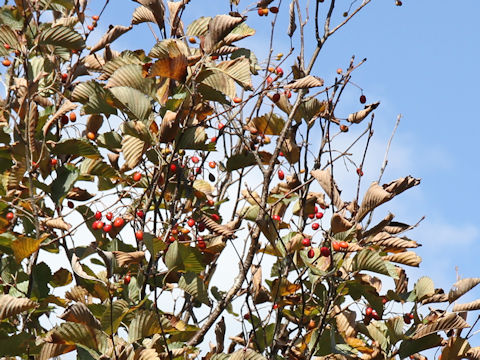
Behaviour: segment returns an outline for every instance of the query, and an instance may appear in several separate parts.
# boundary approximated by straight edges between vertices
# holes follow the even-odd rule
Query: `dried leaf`
[[[480,309],[480,299],[468,303],[462,304],[455,304],[453,308],[453,312],[469,311],[478,310]]]
[[[165,8],[164,4],[162,0],[136,0],[136,1],[150,10],[153,14],[160,29],[161,30],[165,28],[165,19],[164,21],[165,13]]]
[[[229,238],[234,237],[234,231],[231,229],[223,225],[219,224],[206,215],[202,215],[200,221],[204,223],[206,228],[210,231],[215,233],[215,234],[224,236]]]
[[[418,256],[415,252],[411,251],[405,251],[407,252],[403,252],[386,256],[383,259],[392,262],[399,263],[410,266],[417,267],[419,266],[422,260],[420,256]]]
[[[447,331],[453,329],[462,329],[470,327],[465,321],[464,319],[455,313],[448,313],[427,324],[420,324],[417,328],[412,338],[417,339],[423,337],[427,335],[441,331]]]
[[[81,302],[85,304],[91,304],[93,300],[92,296],[88,291],[88,290],[80,286],[75,286],[65,293],[65,298],[71,300],[78,302]]]
[[[329,197],[334,205],[338,209],[342,209],[344,206],[344,204],[340,197],[340,192],[334,180],[333,179],[329,170],[313,170],[310,174],[318,181],[322,188]]]
[[[45,136],[46,136],[48,132],[52,125],[64,115],[76,109],[78,105],[73,103],[66,99],[57,111],[45,124],[42,129],[44,137]]]
[[[44,221],[44,225],[48,227],[49,227],[66,231],[71,230],[69,229],[73,226],[72,225],[65,222],[62,216],[59,218],[49,218]]]
[[[144,6],[140,6],[135,9],[132,15],[132,17],[131,24],[135,25],[140,23],[149,22],[156,23],[156,20],[154,15],[152,11],[146,7]]]
[[[179,15],[182,9],[183,10],[185,6],[191,0],[182,0],[180,1],[168,1],[167,3],[169,11],[169,22],[171,30],[170,32],[170,36],[175,37],[180,37],[184,36],[184,27]]]
[[[178,133],[179,127],[179,120],[176,112],[174,112],[167,110],[161,122],[159,136],[160,142],[166,143],[174,140]]]
[[[80,187],[74,187],[67,193],[66,197],[67,199],[79,201],[86,201],[94,197],[96,195],[94,194],[90,194],[87,190],[79,188]]]
[[[295,1],[292,0],[289,7],[289,24],[288,28],[287,33],[289,37],[292,37],[297,27],[296,23],[295,10]]]
[[[471,360],[480,360],[480,346],[476,347],[473,347],[468,350],[465,355],[466,355],[467,358]]]
[[[71,263],[72,269],[75,273],[76,274],[82,278],[89,280],[102,282],[101,280],[93,276],[89,275],[84,271],[80,262],[79,263],[79,259],[75,253],[73,253]]]
[[[125,135],[122,141],[122,150],[126,163],[126,167],[130,169],[134,168],[139,164],[141,160],[143,155],[147,148],[147,144],[142,140],[136,137],[129,135]]]
[[[458,281],[453,285],[448,295],[449,301],[451,303],[469,291],[474,287],[480,283],[480,278],[466,278]]]
[[[347,119],[349,122],[357,124],[364,120],[371,112],[377,108],[380,103],[381,102],[377,102],[372,104],[366,105],[364,109],[355,113],[350,114]]]
[[[104,48],[106,45],[110,44],[119,37],[133,28],[131,24],[129,27],[122,26],[120,25],[116,25],[109,28],[109,29],[102,37],[98,42],[98,43],[91,48],[90,53],[93,53]]]
[[[69,305],[65,311],[58,317],[61,319],[67,321],[75,322],[84,324],[94,328],[101,329],[101,324],[99,320],[95,318],[93,314],[85,304],[81,302],[76,302],[75,304]]]
[[[366,241],[369,243],[374,244],[383,247],[385,252],[401,250],[411,248],[416,248],[420,246],[417,242],[413,241],[406,238],[401,238],[392,236],[388,233],[384,232],[381,232]]]
[[[334,213],[331,219],[331,226],[330,231],[331,229],[332,234],[335,234],[346,231],[352,228],[353,224],[347,220],[341,215],[338,213]]]
[[[345,337],[343,338],[350,337],[355,337],[357,333],[356,328],[356,321],[355,323],[356,316],[355,312],[348,309],[344,309],[344,310],[335,315],[335,319],[338,331]]]
[[[209,21],[208,27],[208,31],[205,37],[203,47],[206,53],[210,53],[220,41],[224,39],[234,28],[245,20],[245,18],[239,17],[235,17],[228,15],[218,15]]]
[[[157,76],[170,78],[179,81],[184,81],[187,74],[187,69],[188,63],[185,45],[174,39],[169,39],[157,43],[148,56],[158,58],[158,60],[150,66],[147,77],[153,77]]]
[[[448,295],[444,293],[437,293],[425,299],[424,299],[421,301],[422,305],[432,303],[436,303],[447,302],[448,300]],[[442,289],[438,289],[436,291],[440,290]]]
[[[113,251],[113,253],[117,262],[120,267],[132,265],[130,264],[138,264],[142,262],[145,258],[145,254],[143,251],[127,252],[117,251]]]
[[[397,195],[410,188],[419,184],[420,180],[407,175],[407,177],[399,179],[388,184],[381,186],[376,182],[373,182],[367,191],[362,201],[362,203],[356,217],[356,221],[359,222],[370,212],[380,205],[390,200]]]
[[[24,298],[20,298],[14,297],[10,295],[6,295],[2,294],[0,297],[0,320],[6,319],[10,317],[14,316],[28,310],[36,308],[38,304],[30,299]]]
[[[86,127],[86,131],[89,132],[93,132],[95,135],[101,127],[103,123],[103,116],[100,114],[92,114],[94,115],[90,115],[87,121]]]
[[[295,80],[292,82],[284,86],[285,89],[306,89],[316,87],[320,87],[324,85],[324,80],[318,77],[310,75],[305,76],[305,77]]]
[[[407,292],[408,290],[408,278],[404,269],[400,268],[397,267],[398,273],[398,278],[394,279],[395,285],[395,291],[397,294],[401,294]]]
[[[46,234],[37,239],[28,237],[21,235],[16,238],[11,244],[11,247],[14,253],[15,259],[20,264],[22,260],[28,257],[34,253],[39,250],[41,242],[46,239],[48,235]]]

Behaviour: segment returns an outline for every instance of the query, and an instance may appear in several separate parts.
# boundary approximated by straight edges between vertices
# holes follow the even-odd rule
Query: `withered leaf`
[[[348,116],[347,121],[357,124],[364,120],[371,112],[377,108],[380,103],[381,102],[377,102],[372,104],[366,105],[364,109],[357,112],[353,113]]]
[[[215,45],[225,38],[234,28],[245,20],[244,18],[240,17],[235,17],[228,15],[218,15],[209,21],[208,27],[208,31],[205,37],[203,47],[206,53],[210,53],[214,49]]]
[[[44,137],[45,136],[46,136],[49,130],[55,122],[61,118],[64,115],[73,110],[77,108],[78,105],[73,103],[70,101],[66,99],[57,111],[45,124],[42,129]]]
[[[91,48],[90,53],[93,53],[104,48],[106,45],[111,43],[119,37],[133,28],[131,24],[129,27],[127,27],[120,25],[114,25],[116,26],[111,26],[109,29],[102,37],[98,42],[98,43]]]
[[[113,253],[117,262],[120,267],[127,266],[133,264],[137,264],[142,262],[145,258],[145,254],[143,251],[127,252],[117,251],[113,251]]]
[[[80,187],[74,187],[67,193],[66,198],[67,198],[71,200],[81,201],[85,201],[90,199],[96,195],[94,194],[90,194],[87,190],[79,188]]]
[[[329,197],[334,205],[338,209],[342,209],[344,206],[344,204],[340,197],[340,192],[336,184],[331,175],[330,170],[313,170],[310,174],[318,181],[322,188]]]
[[[324,80],[318,77],[312,75],[308,75],[304,77],[296,80],[284,86],[285,89],[306,89],[316,87],[320,87],[324,85]]]

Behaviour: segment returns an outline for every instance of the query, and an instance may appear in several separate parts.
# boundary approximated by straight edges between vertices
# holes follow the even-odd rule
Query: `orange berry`
[[[332,246],[335,252],[336,251],[340,251],[341,247],[340,249],[340,245],[339,242],[332,242]]]
[[[87,138],[91,140],[95,140],[96,138],[96,134],[92,132],[88,132],[87,134]]]
[[[214,168],[216,167],[216,162],[212,161],[209,162],[209,167],[213,169]]]
[[[233,100],[233,102],[238,104],[238,103],[242,102],[242,99],[239,97],[234,97]]]
[[[135,237],[137,241],[142,241],[144,237],[144,235],[143,231],[139,230],[136,232],[135,233]]]
[[[94,29],[94,26],[92,25],[88,25],[87,28],[90,32],[91,31]]]
[[[140,181],[140,180],[142,176],[143,175],[139,172],[135,172],[133,176],[133,180],[136,182]]]
[[[196,42],[196,39],[193,37],[189,37],[188,41],[193,44],[197,43]]]
[[[6,50],[9,50],[11,48],[9,44],[5,43],[3,44],[5,45],[3,45]]]
[[[11,65],[11,61],[7,58],[5,58],[2,62],[2,66],[3,64],[6,68],[7,67]]]
[[[340,241],[339,244],[340,248],[344,249],[348,249],[348,247],[349,247],[347,242],[344,241]]]
[[[97,21],[99,20],[99,16],[97,15],[93,15],[92,18],[92,20]]]
[[[340,130],[343,132],[348,132],[349,129],[348,126],[342,124],[341,126],[340,124]]]
[[[77,118],[75,112],[74,114],[73,112],[69,114],[69,118],[71,122],[75,122]]]
[[[343,73],[343,70],[340,68],[339,67],[336,71],[338,75],[339,73],[339,75]]]

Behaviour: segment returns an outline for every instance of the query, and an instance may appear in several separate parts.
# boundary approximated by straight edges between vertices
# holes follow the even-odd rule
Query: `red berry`
[[[50,165],[53,167],[57,165],[58,164],[58,160],[56,158],[52,158],[51,160],[50,158]]]
[[[318,230],[319,228],[319,224],[317,223],[313,223],[312,226],[313,231],[314,230]]]
[[[250,319],[250,315],[251,314],[247,313],[245,314],[244,314],[243,318],[248,321]]]
[[[275,103],[279,101],[280,99],[280,95],[279,93],[275,93],[274,95],[273,93],[272,100],[274,103]]]
[[[308,258],[313,258],[315,256],[315,252],[314,249],[310,248],[307,253]]]
[[[195,220],[191,218],[187,221],[188,226],[193,227],[195,224]]]
[[[113,213],[111,212],[107,212],[106,216],[107,220],[111,221],[113,217]]]
[[[128,285],[129,284],[131,280],[131,276],[128,274],[127,273],[124,277],[123,281],[125,285]]]
[[[198,231],[201,232],[205,230],[205,228],[206,228],[204,223],[202,222],[201,221],[198,225]]]
[[[357,168],[356,171],[359,176],[363,176],[364,174],[361,168]]]
[[[62,115],[61,119],[61,123],[64,125],[67,125],[69,121],[69,119],[66,115]]]
[[[291,91],[289,90],[285,90],[284,92],[287,97],[287,98],[291,98]]]
[[[268,76],[266,79],[267,84],[269,84],[270,85],[273,81],[272,77]]]
[[[99,20],[99,16],[97,15],[93,15],[92,18],[94,21],[98,21]]]
[[[88,25],[87,27],[89,31],[92,31],[94,29],[93,25]]]
[[[212,143],[216,143],[217,139],[217,137],[215,136],[211,138],[210,142]]]
[[[67,204],[68,207],[72,209],[74,208],[74,203],[72,201],[68,201]]]
[[[330,255],[330,249],[327,247],[321,247],[320,251],[321,255],[325,257],[329,257]]]
[[[135,237],[137,241],[142,241],[144,237],[144,235],[143,231],[139,230],[136,232],[135,233]]]
[[[214,168],[216,167],[216,162],[212,161],[209,162],[209,167],[213,169]]]
[[[212,55],[211,58],[212,60],[216,60],[220,57],[216,55]]]
[[[304,238],[302,241],[302,245],[306,247],[312,246],[311,245],[311,239],[309,238]]]
[[[135,172],[133,176],[133,180],[136,182],[140,181],[140,180],[142,176],[143,175],[139,172]]]
[[[221,130],[226,126],[222,123],[219,123],[218,125],[218,129]]]
[[[280,215],[274,215],[273,214],[272,219],[276,221],[281,221],[281,219]]]
[[[374,309],[372,312],[372,316],[375,320],[379,320],[380,318],[380,317],[376,311]]]
[[[176,173],[177,169],[177,168],[176,164],[172,163],[171,165],[170,163],[170,170],[172,173]]]
[[[6,50],[9,50],[11,48],[9,44],[5,43],[3,44],[5,45],[3,45]]]
[[[280,180],[284,180],[284,178],[285,176],[283,171],[281,170],[279,170],[278,173],[278,177]]]
[[[136,216],[140,218],[144,218],[145,215],[143,211],[141,210],[137,210],[136,215]]]
[[[117,227],[121,227],[123,226],[125,222],[123,218],[119,217],[114,220],[113,226],[119,228]]]
[[[5,58],[2,62],[2,64],[6,67],[10,66],[11,65],[11,61],[9,59]]]
[[[319,219],[323,218],[323,213],[321,212],[316,212],[315,216],[318,220]]]
[[[309,220],[310,219],[314,219],[315,218],[315,214],[313,213],[309,214],[308,215]]]
[[[273,304],[273,307],[271,307],[275,310],[278,309],[278,304]]]
[[[341,248],[340,247],[339,242],[332,242],[332,246],[335,252],[336,251],[340,251]]]
[[[99,211],[98,210],[95,214],[95,219],[97,220],[101,220],[102,216],[102,213]]]
[[[281,67],[277,67],[276,70],[275,69],[277,75],[279,76],[283,76],[284,73],[282,68]]]
[[[361,104],[365,104],[367,99],[366,100],[366,96],[362,94],[363,95],[361,95],[359,100]]]
[[[242,99],[239,97],[234,97],[233,100],[233,102],[238,104],[238,103],[242,102]]]
[[[372,316],[373,310],[371,307],[367,307],[366,310],[365,314],[367,315],[365,316],[370,316],[368,317]]]
[[[341,126],[340,124],[340,130],[343,132],[348,132],[349,129],[348,126],[342,124]]]
[[[98,230],[103,228],[104,224],[102,221],[98,220],[97,220],[92,223],[92,229],[94,230]]]
[[[408,315],[410,319],[414,319],[414,315],[412,313],[408,313]]]
[[[6,215],[6,219],[10,221],[14,219],[14,213],[12,212],[8,212]]]
[[[316,214],[319,210],[317,205],[316,204],[314,209],[315,211]]]
[[[192,162],[196,164],[197,163],[199,162],[199,158],[196,156],[192,156],[191,159]]]
[[[280,154],[278,155],[283,157],[284,155],[285,154],[281,151],[278,153]]]
[[[103,227],[103,231],[106,233],[110,232],[112,229],[112,225],[110,224],[105,224]]]
[[[168,242],[172,243],[175,242],[175,237],[172,235],[171,234],[168,238]]]
[[[348,249],[348,243],[344,241],[343,241],[339,242],[339,244],[340,248],[344,249]]]
[[[68,74],[66,73],[62,73],[61,76],[62,81],[65,82],[68,78]]]
[[[216,222],[220,221],[220,216],[217,214],[213,214],[212,213],[211,218]]]
[[[382,304],[384,304],[384,306],[387,302],[387,300],[384,296],[382,299]]]
[[[204,240],[203,241],[203,237],[198,237],[197,240],[197,247],[202,250],[206,249],[206,244]]]
[[[274,14],[278,13],[279,12],[279,8],[277,7],[270,7],[270,12]]]

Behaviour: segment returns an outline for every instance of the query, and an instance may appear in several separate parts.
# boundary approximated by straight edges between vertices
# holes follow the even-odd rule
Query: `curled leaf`
[[[75,304],[69,305],[65,311],[58,318],[68,321],[85,324],[91,327],[99,329],[101,328],[101,324],[99,320],[95,318],[93,314],[85,304],[81,302],[76,302]]]
[[[57,111],[45,124],[42,129],[44,137],[45,136],[46,136],[49,130],[55,122],[61,118],[64,115],[76,109],[78,105],[73,103],[66,99]]]
[[[413,339],[417,339],[423,337],[427,335],[441,331],[448,331],[452,329],[461,329],[470,327],[465,321],[464,319],[455,313],[448,313],[445,315],[441,316],[435,320],[429,323],[425,324],[420,324],[417,328],[414,335],[413,334]]]
[[[206,215],[202,215],[201,219],[200,221],[204,223],[206,228],[210,231],[215,233],[215,234],[224,236],[225,237],[230,237],[228,238],[234,237],[234,231],[231,229],[223,225],[219,224]]]
[[[469,291],[474,287],[480,283],[480,278],[466,278],[458,281],[453,285],[448,295],[449,301],[451,303]]]
[[[159,137],[160,141],[165,143],[173,141],[177,135],[179,128],[179,120],[176,112],[168,110],[163,117],[160,127]]]
[[[65,222],[62,216],[59,218],[50,218],[45,220],[44,223],[45,226],[57,229],[68,231],[72,226],[72,225]]]
[[[296,23],[295,10],[295,1],[292,0],[289,7],[289,24],[288,28],[287,33],[289,37],[292,37],[297,27]]]
[[[132,29],[132,24],[128,27],[123,26],[119,25],[114,25],[116,26],[111,26],[109,29],[102,37],[98,42],[98,43],[91,48],[90,52],[93,53],[104,48],[106,45],[110,44],[119,37],[125,33]]]
[[[6,295],[2,294],[0,297],[0,320],[2,320],[16,315],[28,310],[33,309],[37,307],[37,303],[29,299],[25,298],[20,298],[14,297],[10,295]]]
[[[117,251],[113,251],[113,253],[117,262],[120,267],[127,266],[133,264],[138,264],[142,262],[145,258],[145,254],[143,251],[127,252]]]
[[[310,174],[318,181],[322,188],[329,197],[334,205],[337,209],[341,209],[344,207],[344,203],[340,197],[340,192],[329,170],[313,170]]]
[[[377,108],[380,103],[381,102],[377,102],[372,104],[366,105],[364,109],[360,111],[353,113],[348,116],[347,121],[357,124],[364,120],[373,110]]]
[[[476,300],[471,302],[463,304],[455,304],[453,308],[453,312],[471,311],[478,310],[480,309],[480,300]]]
[[[346,231],[352,228],[353,224],[347,220],[341,215],[337,213],[334,213],[331,219],[331,229],[330,229],[333,234],[335,234]]]
[[[385,255],[384,260],[387,260],[391,262],[399,263],[410,266],[417,267],[419,266],[422,260],[420,256],[418,256],[415,252],[411,251],[405,251],[407,252],[403,252],[386,256]]]
[[[208,31],[205,37],[204,44],[203,49],[204,47],[205,52],[210,53],[220,41],[224,39],[234,28],[245,20],[244,18],[240,17],[235,17],[228,15],[218,15],[209,21],[208,26]]]
[[[312,75],[308,75],[304,77],[296,80],[284,86],[285,89],[306,89],[316,87],[320,87],[324,85],[324,80],[318,77]]]
[[[86,201],[94,197],[95,195],[90,193],[86,190],[78,187],[74,187],[67,193],[66,198],[67,198],[71,200],[82,201]]]
[[[89,280],[96,281],[100,281],[101,283],[101,280],[93,276],[89,275],[84,271],[79,259],[75,253],[73,253],[71,263],[72,269],[75,273],[76,274],[82,278]]]
[[[132,15],[132,17],[131,24],[135,25],[140,23],[149,22],[156,23],[156,20],[154,15],[152,11],[146,7],[144,6],[140,6],[135,9]]]

